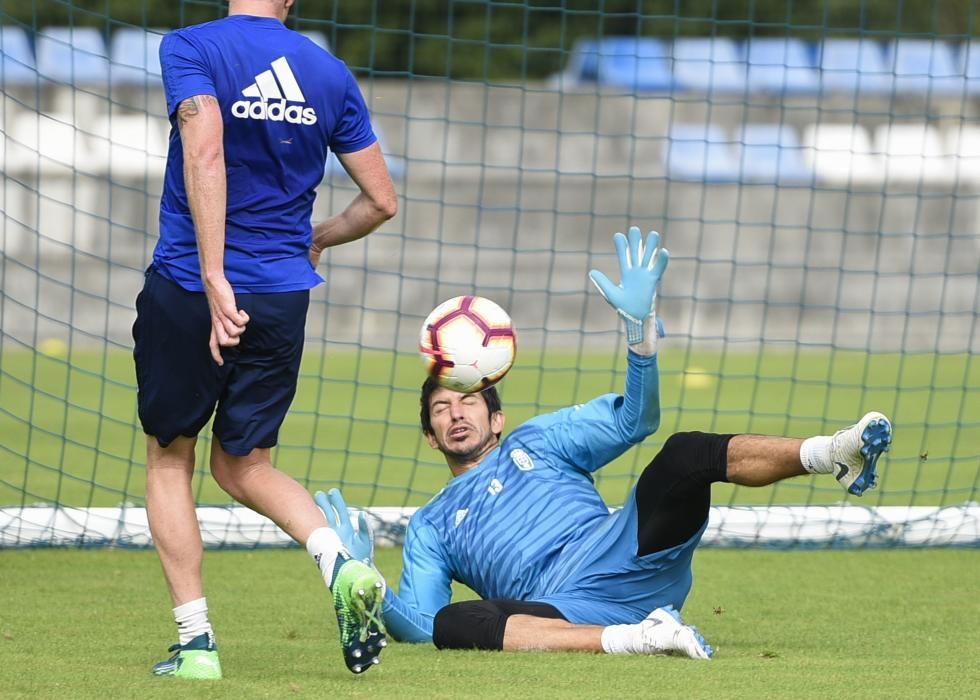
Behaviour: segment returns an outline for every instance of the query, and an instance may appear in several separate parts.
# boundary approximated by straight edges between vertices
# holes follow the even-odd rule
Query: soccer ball
[[[463,393],[478,392],[494,384],[506,375],[513,363],[516,350],[516,336],[509,315],[493,301],[479,296],[459,296],[444,302],[435,308],[424,321],[420,333],[420,355],[427,372],[442,386]]]

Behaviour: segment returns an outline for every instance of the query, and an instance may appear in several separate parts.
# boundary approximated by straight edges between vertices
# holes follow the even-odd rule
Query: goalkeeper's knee
[[[459,649],[502,650],[507,621],[510,616],[520,614],[546,618],[564,618],[554,606],[544,603],[510,600],[479,600],[453,603],[441,609],[435,616],[433,626],[433,644],[440,649]]]

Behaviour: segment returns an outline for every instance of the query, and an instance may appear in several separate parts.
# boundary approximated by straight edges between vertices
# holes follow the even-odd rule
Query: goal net
[[[487,2],[297,0],[288,23],[347,62],[359,80],[396,180],[400,214],[373,235],[325,253],[321,268],[328,281],[313,292],[298,394],[273,455],[275,464],[312,490],[341,487],[349,504],[369,510],[382,541],[398,542],[408,515],[445,485],[449,470],[419,435],[417,330],[430,309],[452,296],[477,292],[510,311],[518,332],[517,365],[500,386],[509,425],[623,387],[626,348],[618,319],[586,280],[589,269],[617,270],[610,236],[632,224],[660,231],[672,258],[657,304],[668,333],[661,348],[663,423],[658,433],[597,474],[597,485],[610,507],[621,506],[637,476],[670,433],[686,430],[804,436],[830,433],[874,409],[888,414],[896,430],[877,488],[860,499],[847,496],[831,478],[799,478],[763,490],[716,485],[706,545],[793,547],[979,545],[980,541],[980,326],[978,320],[980,257],[980,46],[964,33],[978,9],[972,1],[928,11],[895,4],[843,3]],[[219,18],[227,4],[210,0],[126,3],[34,0],[0,7],[0,546],[148,546],[144,506],[145,438],[137,422],[131,332],[135,300],[153,250],[169,128],[156,50],[168,29]],[[289,541],[272,523],[234,504],[207,473],[210,429],[201,433],[194,489],[208,546],[284,545]],[[315,221],[339,211],[357,191],[334,159],[317,194]]]

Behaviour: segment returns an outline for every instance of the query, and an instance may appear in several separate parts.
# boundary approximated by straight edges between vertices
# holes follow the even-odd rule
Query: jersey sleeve
[[[410,523],[406,536],[403,557],[403,568],[398,595],[389,590],[385,594],[383,613],[386,626],[395,640],[406,642],[432,642],[433,616],[451,600],[451,573],[438,537],[431,527],[423,520],[420,524]]]
[[[432,642],[434,615],[426,615],[409,605],[389,588],[387,588],[383,602],[383,616],[387,630],[395,640],[407,643],[427,643]]]
[[[610,394],[601,396],[583,405],[568,408],[533,420],[540,421],[548,445],[564,466],[571,470],[591,473],[613,460],[657,430],[660,422],[659,373],[656,355],[641,356],[629,351],[624,395]]]
[[[198,95],[208,95],[217,96],[215,85],[208,64],[197,47],[180,32],[171,32],[163,38],[159,51],[162,76],[168,111],[168,115],[172,116],[182,101]]]
[[[346,71],[346,87],[343,106],[336,127],[329,144],[330,149],[336,153],[352,153],[363,149],[378,141],[372,128],[367,107],[356,81],[351,73]]]

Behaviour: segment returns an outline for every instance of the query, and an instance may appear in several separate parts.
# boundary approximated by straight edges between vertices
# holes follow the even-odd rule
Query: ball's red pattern
[[[484,389],[502,379],[511,368],[516,350],[516,335],[509,315],[495,303],[483,297],[468,295],[453,298],[441,304],[425,319],[420,334],[420,353],[427,372],[445,387],[467,393]]]

